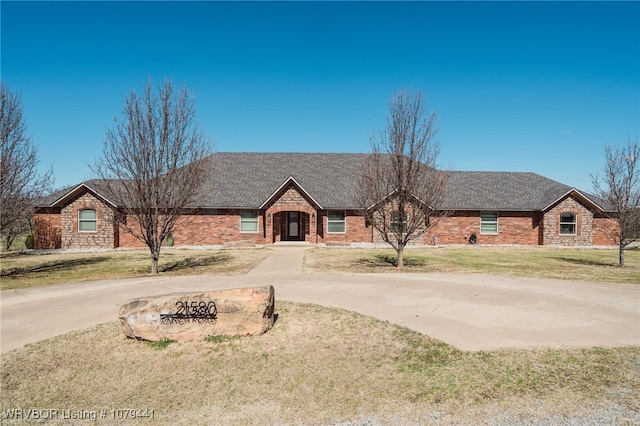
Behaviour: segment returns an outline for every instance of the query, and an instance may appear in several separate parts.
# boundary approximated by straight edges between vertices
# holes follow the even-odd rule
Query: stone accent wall
[[[434,236],[437,236],[437,243],[445,245],[450,244],[467,244],[472,233],[476,234],[478,244],[530,245],[537,245],[541,243],[541,215],[533,212],[498,212],[498,234],[482,234],[480,231],[481,211],[457,211],[451,216],[432,220],[433,226],[425,235],[423,244],[434,244]]]
[[[417,246],[424,245],[424,235],[416,235],[410,239],[407,245],[412,246],[410,245]],[[380,244],[387,244],[382,237],[382,234],[372,227],[372,237],[373,243]],[[394,238],[396,237],[391,237]]]
[[[273,208],[284,207],[288,208],[293,211],[300,210],[292,207],[298,207],[304,209],[313,208],[311,205],[302,194],[300,194],[293,184],[289,185],[285,191],[276,201],[269,205],[269,208]]]
[[[114,213],[112,208],[89,192],[88,191],[66,206],[61,211],[61,222],[62,230],[61,247],[65,249],[70,248],[102,248],[109,249],[117,247],[117,233],[113,225]],[[97,231],[78,231],[78,212],[84,209],[92,209],[96,211],[97,221]]]
[[[61,248],[62,240],[62,222],[60,209],[56,209],[52,211],[42,212],[36,212],[34,216],[34,248],[39,250],[50,249],[57,249]]]
[[[424,228],[420,227],[413,235],[411,239],[409,240],[407,245],[424,245]],[[381,233],[374,228],[372,232],[373,234],[373,242],[377,244],[381,244],[385,243]],[[384,209],[387,209],[387,218],[391,217],[390,211],[398,208],[394,200],[392,203],[387,205]],[[410,206],[407,206],[406,211],[409,218],[411,215],[411,211]]]
[[[578,201],[569,196],[554,206],[544,214],[543,237],[543,245],[573,246],[589,246],[593,244],[593,238],[594,218],[593,214],[588,208]],[[576,235],[563,235],[559,234],[560,215],[563,213],[572,213],[576,215]]]

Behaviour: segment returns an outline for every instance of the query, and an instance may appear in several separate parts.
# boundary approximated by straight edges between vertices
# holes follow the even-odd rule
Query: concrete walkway
[[[271,247],[274,252],[247,275],[230,277],[153,277],[67,284],[17,290],[2,291],[0,300],[1,336],[0,344],[2,352],[74,330],[117,319],[119,306],[134,297],[180,292],[266,285],[274,285],[277,300],[313,303],[347,309],[406,326],[466,350],[488,350],[498,348],[619,346],[640,345],[640,285],[607,284],[480,275],[444,274],[359,274],[305,275],[300,273],[304,251],[312,246],[275,246]]]
[[[280,243],[269,247],[275,251],[246,275],[250,277],[283,276],[295,276],[301,273],[305,251],[314,246],[304,243]]]

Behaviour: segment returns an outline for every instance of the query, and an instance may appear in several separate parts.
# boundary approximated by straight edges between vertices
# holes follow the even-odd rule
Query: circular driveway
[[[486,350],[500,348],[618,346],[640,345],[640,285],[609,284],[468,274],[368,274],[308,275],[300,274],[304,247],[277,247],[265,261],[245,276],[151,277],[70,284],[2,291],[0,302],[1,336],[0,345],[3,352],[34,342],[74,330],[117,319],[119,306],[131,298],[171,293],[273,285],[275,289],[277,314],[277,300],[313,303],[347,309],[406,326],[464,350]]]

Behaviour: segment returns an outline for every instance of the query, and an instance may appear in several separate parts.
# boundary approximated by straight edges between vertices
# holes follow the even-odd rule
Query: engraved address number
[[[160,314],[161,324],[184,324],[192,322],[202,324],[206,323],[215,324],[217,319],[217,308],[215,302],[211,301],[207,302],[203,301],[179,301],[175,304],[177,308],[176,313],[168,314]]]

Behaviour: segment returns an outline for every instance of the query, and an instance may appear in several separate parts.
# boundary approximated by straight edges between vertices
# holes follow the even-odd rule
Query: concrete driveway
[[[486,350],[499,348],[619,346],[640,345],[640,285],[606,284],[479,275],[439,274],[371,274],[305,275],[300,272],[305,246],[274,246],[274,252],[247,275],[234,277],[152,277],[68,284],[17,290],[2,291],[0,302],[1,334],[1,352],[74,330],[117,319],[119,306],[134,297],[189,291],[199,291],[251,286],[274,285],[277,300],[313,303],[347,309],[406,326],[465,350]]]

